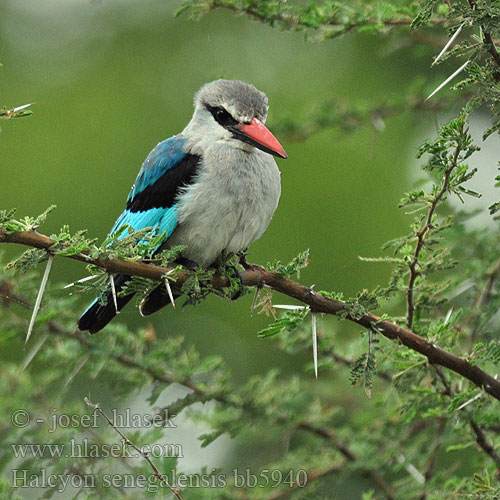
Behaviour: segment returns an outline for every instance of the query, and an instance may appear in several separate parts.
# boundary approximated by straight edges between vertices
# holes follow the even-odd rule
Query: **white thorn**
[[[458,407],[456,411],[458,411],[464,408],[473,402],[479,399],[483,394],[483,392],[479,392],[478,394],[464,403]]]
[[[92,258],[89,256],[83,253],[79,253],[78,256],[79,257],[83,259],[88,262],[92,263],[94,262]]]
[[[21,366],[19,371],[21,372],[25,370],[32,360],[48,338],[47,334],[40,338],[40,339],[37,344],[33,347],[26,357]]]
[[[442,50],[434,60],[431,66],[434,66],[446,52],[450,46],[459,34],[466,23],[464,22],[463,22],[449,40],[446,44]]]
[[[273,308],[279,309],[292,310],[303,310],[307,308],[307,306],[289,305],[273,305]]]
[[[119,314],[119,310],[118,309],[116,292],[114,280],[114,277],[111,273],[110,276],[110,280],[112,296],[116,314]]]
[[[164,278],[166,279],[164,280],[167,291],[168,294],[171,302],[174,309],[176,308],[174,297],[172,292],[171,287],[169,283],[168,278]]]
[[[27,344],[31,335],[32,331],[41,303],[48,279],[50,272],[54,256],[49,254],[47,263],[38,294],[36,299],[28,329],[25,341],[25,348]]]
[[[467,66],[471,61],[472,60],[468,60],[442,83],[425,99],[425,101],[429,100],[432,97],[456,76],[467,67]]]
[[[71,283],[63,287],[63,289],[66,289],[72,287],[76,284],[85,282],[95,278],[101,276],[100,274],[95,274],[97,275],[91,275]]]
[[[412,464],[411,463],[407,465],[406,464],[405,468],[407,471],[418,483],[423,484],[425,483],[425,478],[423,474]],[[397,458],[397,459],[400,464],[403,464],[406,460],[404,456],[400,454]]]
[[[312,334],[313,350],[314,368],[316,380],[318,377],[318,360],[317,337],[317,322],[316,313],[312,312]]]
[[[63,388],[67,386],[70,382],[76,375],[87,362],[90,358],[90,355],[87,355],[77,364],[68,377],[65,382],[63,386]]]
[[[380,115],[377,115],[372,117],[372,123],[374,127],[378,132],[382,132],[386,129],[386,125],[383,119]]]
[[[406,469],[410,475],[412,475],[416,481],[420,484],[425,484],[425,478],[423,474],[412,464],[411,463],[406,466]]]
[[[451,317],[453,311],[453,307],[451,307],[448,312],[445,319],[444,324],[445,325],[447,325]]]
[[[22,105],[14,108],[13,110],[12,108],[12,113],[15,113],[22,110],[27,108],[34,104],[35,103],[30,103],[28,104]]]

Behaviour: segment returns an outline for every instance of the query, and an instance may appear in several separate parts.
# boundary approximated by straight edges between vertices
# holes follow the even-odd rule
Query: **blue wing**
[[[111,234],[125,224],[137,231],[145,228],[152,227],[159,233],[165,232],[165,239],[171,235],[177,226],[178,222],[177,207],[177,199],[180,188],[191,183],[195,180],[200,157],[185,152],[186,139],[181,136],[173,136],[157,145],[147,157],[128,196],[126,208],[114,224]],[[134,294],[122,296],[118,293],[131,276],[126,275],[116,275],[113,279],[118,296],[116,298],[116,309],[110,290],[106,295],[107,301],[106,305],[101,305],[97,299],[86,310],[79,319],[78,324],[80,330],[88,330],[92,333],[99,331],[130,301]],[[128,234],[128,229],[119,235],[121,239]]]
[[[172,234],[178,224],[177,209],[177,198],[180,188],[193,182],[196,175],[200,157],[185,152],[186,139],[181,136],[174,136],[158,144],[151,152],[145,160],[127,199],[127,205],[125,210],[116,221],[111,231],[113,233],[125,224],[130,226],[136,231],[153,226],[159,234],[165,231],[166,239]],[[127,235],[129,231],[125,231],[120,235],[120,239]]]

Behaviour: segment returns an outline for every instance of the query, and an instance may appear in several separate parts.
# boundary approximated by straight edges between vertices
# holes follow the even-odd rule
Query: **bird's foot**
[[[229,266],[227,269],[226,276],[228,275],[231,286],[229,298],[232,300],[237,300],[243,295],[247,292],[247,290],[243,281],[243,277],[240,272],[236,266]]]

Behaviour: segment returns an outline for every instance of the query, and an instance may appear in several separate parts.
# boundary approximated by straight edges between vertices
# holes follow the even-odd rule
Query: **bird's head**
[[[192,120],[184,132],[198,135],[209,141],[228,141],[240,149],[248,149],[257,148],[267,153],[283,158],[287,158],[286,152],[278,141],[264,124],[267,118],[268,104],[267,96],[252,85],[238,80],[230,80],[220,79],[203,85],[194,97],[195,111]]]

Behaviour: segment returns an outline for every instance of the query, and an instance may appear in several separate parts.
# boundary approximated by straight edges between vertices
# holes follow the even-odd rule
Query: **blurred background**
[[[418,177],[416,153],[422,138],[433,136],[442,116],[431,113],[416,115],[405,112],[386,119],[383,125],[368,123],[347,134],[337,128],[326,129],[303,141],[293,141],[280,126],[285,120],[304,120],[314,108],[333,98],[347,103],[376,103],[415,85],[415,81],[428,81],[429,92],[455,69],[446,64],[431,72],[430,63],[437,48],[404,38],[387,40],[358,35],[319,44],[306,41],[303,33],[284,33],[219,10],[194,23],[185,15],[173,18],[180,1],[146,0],[2,0],[0,8],[0,105],[16,106],[35,101],[32,117],[3,123],[0,138],[1,177],[0,208],[18,208],[18,215],[37,215],[53,203],[58,206],[41,231],[48,235],[68,223],[72,231],[87,229],[89,236],[103,239],[121,211],[142,162],[156,143],[182,130],[191,117],[193,93],[204,83],[220,77],[247,80],[268,94],[270,105],[268,125],[288,152],[290,159],[277,161],[282,173],[282,196],[278,210],[266,234],[250,248],[249,261],[262,264],[278,259],[288,262],[300,251],[310,248],[311,264],[301,275],[302,283],[350,295],[386,282],[389,270],[382,264],[360,262],[357,256],[378,256],[383,242],[408,232],[405,216],[397,207],[399,199]],[[231,304],[213,296],[196,308],[168,308],[150,319],[159,337],[181,334],[204,355],[220,354],[233,370],[235,380],[245,380],[274,366],[287,373],[303,373],[312,360],[305,356],[288,356],[276,348],[271,340],[257,338],[256,332],[268,323],[266,316],[250,315],[251,294]],[[231,448],[228,437],[220,440],[198,455],[195,433],[187,425],[180,431],[190,435],[191,457],[184,465],[189,468],[224,463]],[[85,268],[79,263],[57,259],[49,282],[58,287],[85,276]],[[139,329],[148,325],[131,304],[117,319]],[[347,324],[335,322],[346,343],[356,330]],[[340,378],[334,391],[350,391],[347,378]],[[93,297],[81,296],[82,311]],[[496,165],[491,164],[487,176],[491,179]],[[104,386],[94,388],[101,395],[107,394]],[[79,398],[89,389],[82,383]],[[290,303],[276,295],[275,303]],[[20,250],[8,248],[12,256]]]

